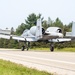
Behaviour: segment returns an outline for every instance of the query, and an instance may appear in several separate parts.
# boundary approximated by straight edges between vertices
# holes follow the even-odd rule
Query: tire
[[[53,52],[54,50],[54,46],[52,44],[50,47],[50,51]]]
[[[25,47],[26,46],[22,46],[22,51],[24,51]]]

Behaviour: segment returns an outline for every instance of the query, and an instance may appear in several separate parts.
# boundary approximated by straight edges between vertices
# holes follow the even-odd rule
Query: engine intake
[[[58,29],[57,32],[62,33],[62,30],[60,29]]]
[[[46,29],[42,28],[42,34],[45,34],[45,30]]]

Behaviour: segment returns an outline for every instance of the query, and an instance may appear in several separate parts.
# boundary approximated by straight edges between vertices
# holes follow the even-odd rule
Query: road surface
[[[0,48],[0,59],[9,60],[16,63],[20,64],[24,64],[22,65],[33,68],[40,70],[42,70],[50,72],[55,74],[56,75],[56,74],[59,75],[75,75],[75,53],[71,52],[43,52],[39,51],[41,52],[37,51],[27,51],[13,50],[7,50],[9,49],[5,50],[1,50]]]

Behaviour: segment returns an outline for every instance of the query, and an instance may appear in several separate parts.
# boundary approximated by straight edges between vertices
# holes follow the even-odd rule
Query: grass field
[[[75,52],[75,48],[64,48],[60,49],[55,49],[55,51],[66,52]]]
[[[75,48],[60,48],[62,49],[55,48],[54,51],[57,52],[75,52]],[[30,50],[39,51],[50,51],[50,49],[48,48],[34,48]]]
[[[13,63],[9,62],[11,61],[0,60],[0,75],[54,75],[43,71],[40,71],[33,69],[28,68],[21,65],[20,65]]]

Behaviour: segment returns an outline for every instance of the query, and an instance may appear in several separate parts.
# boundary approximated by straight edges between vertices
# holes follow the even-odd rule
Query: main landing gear
[[[22,47],[22,51],[24,51],[26,49],[28,51],[30,46],[30,42],[25,42],[25,43]],[[54,44],[52,42],[50,45],[50,51],[53,52],[54,50]]]
[[[54,50],[54,44],[52,42],[50,45],[50,51],[53,52]]]
[[[30,42],[25,42],[25,43],[22,47],[22,51],[24,51],[26,49],[28,51],[30,46]]]

